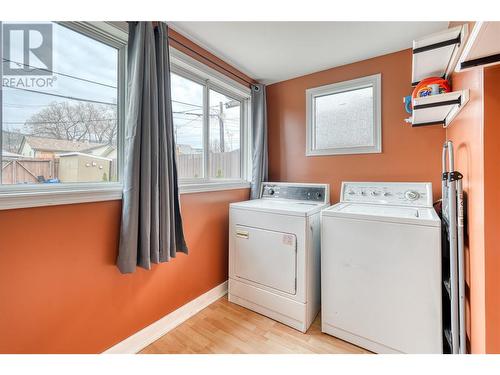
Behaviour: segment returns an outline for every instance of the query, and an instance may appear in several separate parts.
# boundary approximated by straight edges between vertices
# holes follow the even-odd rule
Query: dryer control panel
[[[433,203],[432,190],[432,183],[426,183],[372,182],[342,182],[341,202],[365,203],[391,205],[421,207],[432,207]]]
[[[261,194],[261,198],[268,199],[283,199],[305,201],[320,203],[329,203],[329,189],[327,184],[305,184],[283,183],[264,182],[262,185]]]

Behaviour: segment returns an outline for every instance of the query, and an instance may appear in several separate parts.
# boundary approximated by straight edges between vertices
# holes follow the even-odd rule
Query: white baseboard
[[[226,281],[219,285],[193,300],[155,322],[115,345],[102,353],[104,354],[135,354],[188,319],[226,294],[227,294],[228,282]]]

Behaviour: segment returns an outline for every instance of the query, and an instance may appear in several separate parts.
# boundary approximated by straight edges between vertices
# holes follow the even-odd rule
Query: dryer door
[[[236,232],[232,234],[236,236],[235,241],[235,273],[237,277],[290,294],[296,294],[296,288],[297,256],[296,250],[297,246],[296,236],[294,234],[272,231],[258,228],[236,225]]]

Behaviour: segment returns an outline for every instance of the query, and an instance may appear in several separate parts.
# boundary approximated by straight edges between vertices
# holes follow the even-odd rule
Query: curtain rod
[[[168,39],[177,43],[188,50],[193,53],[212,64],[223,70],[229,74],[246,83],[253,86],[254,82],[248,80],[229,70],[223,66],[207,57],[201,54],[189,46],[169,35]],[[158,21],[153,21],[152,23],[155,28],[158,26]],[[129,20],[127,23],[130,22]],[[170,27],[167,28],[170,29]]]
[[[254,82],[246,80],[246,79],[241,77],[237,74],[229,70],[223,66],[214,61],[198,52],[197,51],[171,36],[168,36],[169,40],[171,40],[179,44],[183,47],[187,49],[191,52],[202,58],[207,61],[235,77],[242,81],[246,82],[248,84],[253,86]]]

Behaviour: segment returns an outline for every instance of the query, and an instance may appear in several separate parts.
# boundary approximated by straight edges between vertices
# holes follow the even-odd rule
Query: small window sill
[[[181,194],[196,193],[208,192],[217,191],[230,190],[250,188],[250,182],[246,181],[216,181],[214,182],[181,183],[179,189]]]
[[[40,185],[8,185],[0,187],[0,210],[48,206],[71,204],[116,200],[122,199],[122,185],[118,183],[89,183],[87,184],[78,184],[52,185],[48,184]]]
[[[306,150],[306,157],[317,156],[331,156],[352,155],[367,154],[382,153],[381,147],[375,146],[369,146],[365,147],[352,147],[340,148],[322,149]]]
[[[122,200],[122,185],[118,183],[114,183],[100,184],[98,183],[72,185],[72,184],[53,186],[55,185],[12,185],[0,186],[0,210],[73,204],[117,200]],[[196,193],[229,190],[250,188],[250,183],[246,181],[226,181],[222,182],[209,182],[180,184],[180,194]]]

